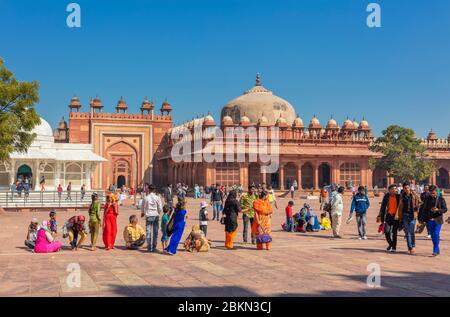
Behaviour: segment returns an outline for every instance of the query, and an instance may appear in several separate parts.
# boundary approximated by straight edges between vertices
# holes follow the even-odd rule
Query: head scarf
[[[49,222],[48,220],[44,220],[43,222],[42,220],[42,224],[41,228],[45,230],[45,231],[49,231],[48,225],[49,227]]]

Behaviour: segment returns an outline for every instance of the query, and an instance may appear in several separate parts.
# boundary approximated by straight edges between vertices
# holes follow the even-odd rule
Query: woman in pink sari
[[[118,207],[115,195],[109,193],[106,198],[106,202],[104,208],[104,212],[103,235],[103,240],[106,250],[114,249],[114,246],[117,233],[117,225]]]
[[[49,221],[45,220],[44,220],[41,227],[38,232],[34,250],[35,253],[50,253],[59,251],[61,248],[61,242],[57,241],[55,241],[50,231],[49,226]]]

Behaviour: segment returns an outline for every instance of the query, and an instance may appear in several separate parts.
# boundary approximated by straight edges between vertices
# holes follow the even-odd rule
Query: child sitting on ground
[[[295,222],[295,226],[294,231],[296,232],[300,232],[304,233],[306,232],[305,228],[306,220],[306,215],[305,210],[303,207],[299,212],[292,216]]]
[[[192,226],[192,230],[190,234],[186,240],[185,241],[185,250],[189,252],[197,251],[198,252],[205,252],[209,251],[211,244],[206,238],[205,235],[198,225],[197,224]]]
[[[136,250],[138,250],[145,242],[146,238],[144,229],[138,224],[138,217],[135,215],[131,215],[129,218],[129,223],[124,229],[124,233],[123,233],[126,244],[127,249]]]
[[[320,223],[321,230],[331,230],[331,222],[327,215],[327,212],[324,212],[321,214]]]
[[[163,215],[161,221],[161,229],[162,235],[161,239],[162,245],[163,250],[164,250],[168,247],[169,237],[167,233],[167,224],[169,221],[169,214],[170,208],[167,204],[163,206]]]
[[[49,214],[50,219],[49,222],[50,226],[50,230],[51,234],[55,237],[57,234],[57,228],[56,213],[55,211],[51,211]]]
[[[315,232],[320,231],[320,226],[318,218],[309,204],[304,204],[304,210],[305,208],[307,226],[306,227],[306,231],[311,232]]]

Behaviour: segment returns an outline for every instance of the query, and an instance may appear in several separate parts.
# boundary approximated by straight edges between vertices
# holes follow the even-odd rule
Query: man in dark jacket
[[[388,187],[388,193],[386,193],[382,201],[380,211],[376,221],[383,223],[384,225],[384,230],[386,241],[388,242],[388,246],[387,251],[396,252],[397,240],[397,236],[399,225],[399,221],[395,220],[395,216],[399,202],[400,198],[400,194],[397,193],[397,187],[394,183]]]
[[[353,196],[352,200],[350,213],[347,222],[348,223],[351,221],[354,211],[356,212],[356,216],[359,238],[357,239],[362,240],[362,239],[367,240],[366,231],[366,224],[367,222],[366,217],[366,213],[369,207],[370,207],[370,203],[368,198],[365,193],[365,186],[358,186],[358,192]]]
[[[220,220],[220,212],[222,211],[223,207],[223,202],[224,196],[223,192],[220,187],[220,184],[216,184],[216,186],[213,190],[212,189],[210,202],[213,207],[213,220],[221,221]]]
[[[440,232],[443,222],[443,214],[447,212],[446,202],[442,195],[438,195],[436,186],[430,184],[429,189],[430,194],[426,198],[423,204],[423,219],[425,220],[430,231],[432,242],[433,240],[433,252],[432,256],[436,256],[440,254],[439,244],[440,240]]]

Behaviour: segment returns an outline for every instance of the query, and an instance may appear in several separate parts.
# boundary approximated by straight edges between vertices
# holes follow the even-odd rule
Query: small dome
[[[364,118],[360,123],[359,125],[359,129],[362,130],[366,130],[370,129],[369,124]]]
[[[90,103],[91,107],[98,108],[102,108],[103,106],[101,101],[99,97],[97,95]]]
[[[355,129],[354,124],[349,118],[347,118],[344,123],[342,129],[347,130],[353,130]]]
[[[161,112],[168,111],[166,112],[170,112],[172,109],[170,104],[168,103],[167,98],[166,98],[161,107]]]
[[[293,127],[296,128],[304,128],[304,124],[302,119],[299,117],[298,117],[294,120],[293,125]]]
[[[116,108],[121,109],[126,109],[127,107],[127,105],[124,99],[122,98],[124,97],[121,97],[117,104]]]
[[[81,104],[77,96],[74,96],[71,100],[69,106],[71,108],[80,108],[81,106]]]
[[[204,125],[215,125],[215,121],[213,117],[209,114],[204,118]]]
[[[427,140],[431,141],[435,141],[439,139],[438,138],[435,132],[431,129],[427,137]]]
[[[354,119],[353,123],[354,127],[354,129],[358,129],[359,127],[359,123]]]
[[[223,125],[233,125],[234,123],[233,124],[233,119],[229,116],[227,115],[223,117],[222,122]]]
[[[327,124],[326,128],[329,129],[338,129],[339,127],[335,119],[331,118],[330,119],[327,123]]]
[[[50,125],[46,120],[41,117],[40,118],[40,124],[36,126],[35,127],[32,131],[32,133],[36,133],[36,137],[33,142],[43,142],[41,141],[48,142],[54,142],[54,134],[52,129]]]
[[[320,129],[321,127],[320,122],[316,116],[314,114],[314,116],[311,120],[309,126],[309,128]]]
[[[59,123],[58,128],[62,130],[67,129],[67,123],[64,119],[64,117],[62,117]]]
[[[241,117],[240,122],[240,124],[249,124],[250,122],[249,116],[248,118],[245,114]]]
[[[146,97],[142,103],[141,106],[141,110],[153,110],[154,108],[154,103],[149,101],[147,97]]]

